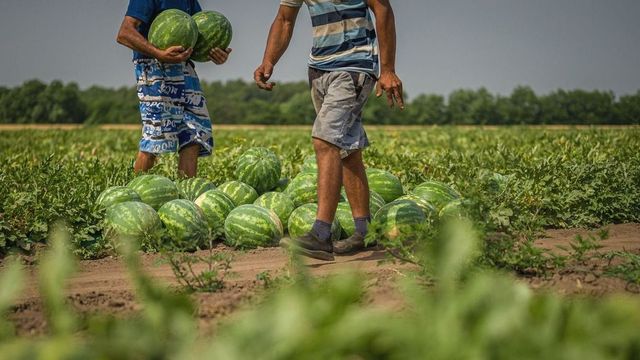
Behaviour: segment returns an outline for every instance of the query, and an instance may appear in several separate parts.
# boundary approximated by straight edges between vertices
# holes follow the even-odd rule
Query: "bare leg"
[[[351,154],[346,158],[342,160],[343,182],[352,211],[353,218],[362,218],[370,216],[369,197],[369,187],[365,169],[362,158],[362,151],[360,150]]]
[[[340,149],[329,143],[319,139],[314,138],[313,142],[315,150],[318,167],[318,208],[317,219],[329,224],[333,222],[340,196],[340,190],[342,183],[342,164],[340,154]]]
[[[150,153],[139,151],[134,165],[134,173],[141,173],[146,172],[151,169],[154,165],[156,156]]]
[[[179,176],[189,178],[195,177],[197,173],[198,156],[201,149],[201,145],[197,144],[193,144],[187,146],[180,150],[179,155],[179,164],[178,168],[179,172]]]

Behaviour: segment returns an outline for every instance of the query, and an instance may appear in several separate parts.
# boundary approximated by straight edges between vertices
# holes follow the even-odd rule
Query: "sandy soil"
[[[198,315],[201,328],[205,333],[213,331],[221,319],[243,307],[250,306],[263,297],[265,291],[262,281],[257,280],[257,275],[266,272],[274,279],[287,273],[288,257],[279,247],[234,254],[232,273],[226,280],[226,287],[218,293],[192,295],[198,307]],[[125,315],[135,312],[138,306],[122,261],[116,257],[80,262],[78,274],[68,283],[67,290],[69,301],[79,312],[89,314],[98,312]],[[373,306],[398,309],[403,306],[395,284],[397,279],[412,266],[389,262],[384,251],[374,250],[347,257],[341,257],[330,263],[305,259],[309,271],[316,276],[324,276],[356,269],[366,275],[368,293],[366,301]],[[563,271],[545,276],[519,278],[535,289],[569,295],[592,295],[599,296],[614,293],[637,294],[638,288],[628,287],[624,281],[603,276],[602,269],[606,265],[602,259],[591,259],[583,263],[576,264]],[[24,295],[8,317],[16,324],[18,333],[24,335],[36,335],[44,333],[47,327],[37,289],[36,266],[29,266],[30,275]],[[602,251],[626,250],[640,254],[640,223],[609,226],[609,238],[601,242]],[[584,230],[550,230],[545,237],[537,241],[538,246],[560,252],[557,246],[566,246],[579,234],[585,236],[592,232]],[[159,282],[170,285],[177,285],[172,272],[168,265],[158,265],[159,256],[146,254],[143,258],[143,263],[149,274]],[[229,248],[221,246],[215,251],[232,252]]]

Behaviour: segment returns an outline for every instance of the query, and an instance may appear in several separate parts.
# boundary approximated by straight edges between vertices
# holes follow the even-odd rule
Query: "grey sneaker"
[[[346,255],[355,253],[366,249],[367,247],[365,244],[365,237],[359,233],[356,232],[355,234],[348,238],[343,240],[336,241],[333,245],[333,250],[336,255]]]
[[[304,256],[316,259],[328,261],[334,261],[333,248],[331,241],[323,241],[319,239],[311,232],[295,239],[291,239],[287,240],[283,239],[279,244],[283,247],[292,250]]]

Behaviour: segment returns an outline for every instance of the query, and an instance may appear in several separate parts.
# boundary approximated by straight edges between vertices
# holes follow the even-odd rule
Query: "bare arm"
[[[376,20],[376,32],[378,37],[381,72],[377,87],[376,96],[381,96],[383,92],[386,92],[389,106],[393,107],[395,101],[401,109],[404,109],[403,90],[402,83],[396,73],[395,65],[396,59],[396,33],[395,18],[393,10],[389,0],[369,0],[368,4],[375,16]]]
[[[270,91],[276,84],[272,82],[267,82],[273,73],[274,67],[285,52],[288,47],[293,34],[296,19],[299,12],[299,8],[281,5],[277,15],[271,27],[268,38],[262,64],[258,67],[254,73],[254,79],[259,88]]]
[[[162,62],[167,63],[180,63],[189,59],[192,49],[185,49],[180,46],[176,46],[163,50],[157,48],[147,41],[141,33],[137,30],[142,21],[129,16],[125,16],[117,36],[117,42],[131,49],[152,57],[157,59]]]

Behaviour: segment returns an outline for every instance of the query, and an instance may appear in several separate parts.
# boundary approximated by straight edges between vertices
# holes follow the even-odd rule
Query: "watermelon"
[[[283,229],[287,229],[288,219],[295,208],[295,206],[292,200],[287,194],[275,192],[270,192],[264,194],[257,199],[253,204],[274,211],[279,218],[283,226]]]
[[[157,175],[142,175],[131,181],[127,186],[136,192],[142,201],[157,210],[165,203],[179,198],[179,192],[177,187],[173,181],[165,177]]]
[[[185,199],[192,201],[195,201],[199,196],[208,191],[216,189],[215,185],[211,182],[205,179],[199,178],[188,178],[190,179],[185,179],[176,183],[177,187],[179,191],[180,198]]]
[[[370,215],[373,217],[378,210],[387,203],[384,200],[379,194],[374,191],[370,191],[370,197],[369,201],[370,205]],[[348,198],[347,197],[346,192],[343,187],[343,189],[341,193],[341,196],[340,203],[344,202],[348,202]]]
[[[289,218],[288,222],[289,234],[293,239],[304,235],[311,230],[315,221],[318,208],[317,204],[312,203],[310,204],[306,204],[294,210]],[[336,218],[332,225],[332,240],[335,241],[340,239],[341,235],[341,227],[338,219]]]
[[[348,203],[339,203],[336,212],[336,217],[341,227],[341,238],[343,239],[347,238],[351,236],[355,233],[355,223],[352,214],[352,210]]]
[[[218,189],[224,193],[234,202],[235,206],[239,206],[248,204],[252,204],[258,197],[258,194],[255,189],[248,185],[244,183],[237,181],[228,181],[220,186]]]
[[[314,155],[310,155],[306,157],[305,157],[303,161],[303,166],[302,164],[301,172],[317,172],[318,170],[316,156]]]
[[[149,32],[148,41],[156,47],[163,50],[173,46],[181,46],[185,49],[193,48],[196,44],[198,37],[198,28],[195,22],[190,15],[183,11],[176,9],[170,9],[162,12],[153,20]]]
[[[192,251],[207,244],[209,237],[209,230],[207,222],[201,209],[194,203],[188,200],[182,199],[178,199],[166,203],[159,209],[158,214],[164,225],[172,248],[183,251]]]
[[[232,26],[228,19],[220,13],[215,11],[202,11],[192,16],[196,24],[198,33],[197,41],[190,59],[200,62],[205,62],[209,61],[209,52],[215,48],[226,49],[231,42],[232,36]]]
[[[225,243],[230,246],[243,249],[249,249],[259,247],[276,246],[283,235],[283,227],[277,215],[272,211],[256,205],[243,205],[231,211],[225,222],[224,226],[225,232]]]
[[[414,194],[407,194],[397,199],[400,200],[407,200],[415,202],[422,210],[427,218],[435,218],[438,213],[435,206],[430,202],[424,198]]]
[[[256,147],[248,150],[239,158],[236,164],[235,175],[238,180],[247,184],[252,187],[260,194],[264,193],[274,188],[278,183],[281,173],[281,163],[276,154],[266,148]]]
[[[402,196],[404,193],[402,185],[399,179],[394,175],[386,171],[378,169],[367,169],[367,176],[370,189],[381,195],[385,202],[391,202]]]
[[[441,221],[445,221],[453,219],[458,219],[463,218],[467,216],[467,214],[464,201],[461,199],[457,199],[450,202],[441,209],[439,213],[439,218]]]
[[[154,209],[148,205],[137,201],[125,202],[115,204],[107,208],[104,221],[105,227],[105,238],[112,241],[118,241],[119,239],[126,238],[136,241],[138,246],[144,244],[158,244],[161,236],[162,228],[162,224],[158,215]]]
[[[416,233],[418,227],[426,222],[426,218],[421,208],[415,202],[407,200],[397,200],[382,207],[376,214],[374,218],[374,223],[381,227],[384,237],[391,240],[395,239],[399,236],[410,236]]]
[[[440,211],[444,206],[453,200],[460,198],[460,194],[445,184],[437,181],[428,181],[419,185],[413,189],[412,193],[430,202],[435,206],[436,210]]]
[[[291,181],[290,179],[286,178],[282,179],[280,179],[275,187],[270,191],[277,192],[285,192],[287,188]]]
[[[209,190],[196,199],[195,204],[199,206],[202,210],[210,230],[214,237],[217,237],[224,234],[224,222],[229,213],[235,208],[234,202],[224,193],[218,190]]]
[[[139,195],[133,190],[127,187],[123,186],[115,186],[107,189],[102,192],[98,197],[96,201],[96,208],[100,210],[105,209],[113,205],[124,202],[135,201],[141,201]]]
[[[285,191],[291,198],[294,202],[295,206],[299,207],[305,204],[317,202],[317,174],[315,173],[306,172],[298,174],[291,182]]]

